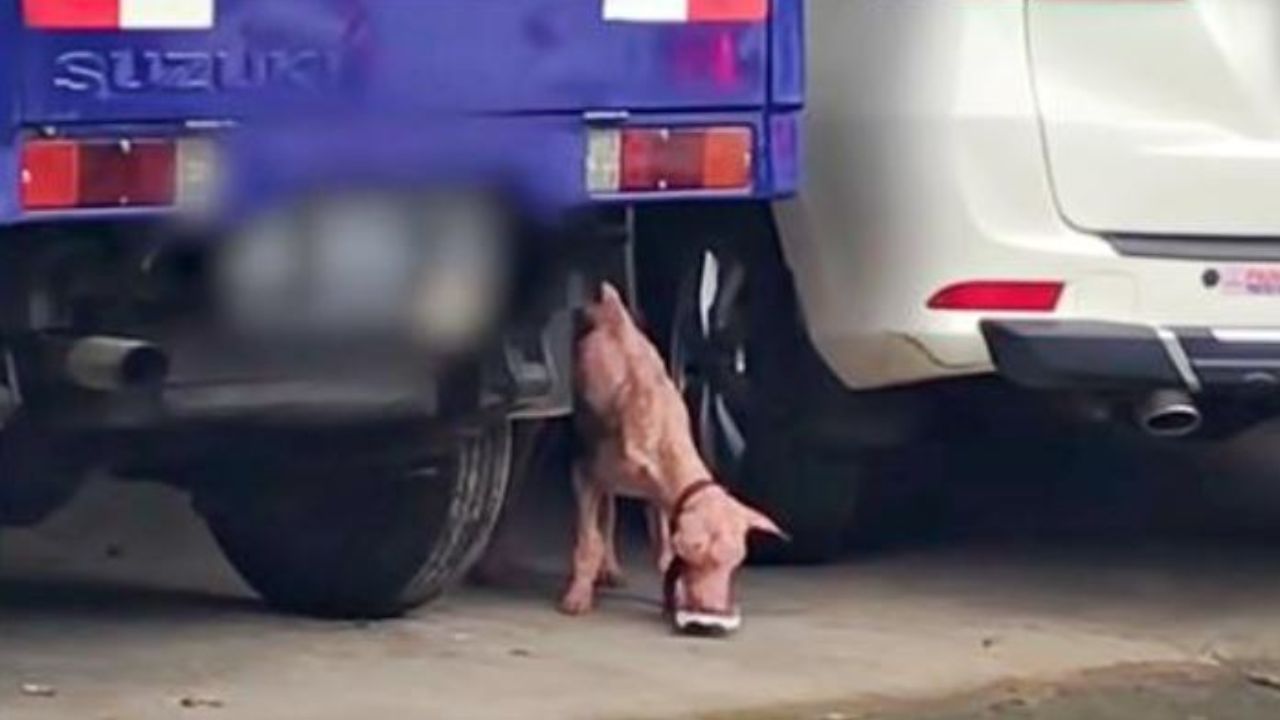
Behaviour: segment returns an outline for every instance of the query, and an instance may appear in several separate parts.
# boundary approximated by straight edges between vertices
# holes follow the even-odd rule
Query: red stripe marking
[[[694,22],[762,22],[769,17],[771,0],[689,0],[689,19]]]
[[[23,0],[24,19],[28,27],[39,29],[58,29],[101,30],[118,29],[121,23],[120,0]]]

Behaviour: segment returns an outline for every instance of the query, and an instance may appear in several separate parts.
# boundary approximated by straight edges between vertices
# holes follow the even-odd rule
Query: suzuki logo
[[[65,52],[56,58],[53,84],[58,90],[80,94],[90,94],[102,99],[123,95],[165,92],[214,93],[272,88],[291,91],[315,91],[333,87],[340,76],[341,60],[337,53],[311,49],[295,50],[250,51],[181,51],[123,50],[106,52],[83,50]]]

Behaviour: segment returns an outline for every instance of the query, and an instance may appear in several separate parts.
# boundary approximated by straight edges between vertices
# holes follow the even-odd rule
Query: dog
[[[600,288],[599,299],[584,308],[582,333],[576,348],[576,376],[579,410],[576,420],[579,446],[572,468],[577,504],[577,530],[569,583],[560,603],[563,612],[578,616],[593,610],[597,586],[621,584],[623,577],[616,547],[616,498],[636,498],[647,502],[650,534],[659,571],[666,577],[664,604],[677,631],[716,633],[735,631],[742,620],[733,598],[733,575],[746,559],[748,534],[758,532],[786,537],[777,524],[763,513],[737,500],[717,482],[695,446],[688,410],[659,353],[637,325],[617,289],[607,283]]]

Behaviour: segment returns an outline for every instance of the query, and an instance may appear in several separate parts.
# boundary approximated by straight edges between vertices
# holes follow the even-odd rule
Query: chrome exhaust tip
[[[69,381],[82,389],[107,393],[158,386],[167,378],[170,367],[169,358],[161,349],[147,342],[123,338],[96,336],[68,341],[64,349],[62,370]]]
[[[1152,393],[1136,407],[1136,421],[1139,427],[1150,436],[1161,438],[1180,438],[1190,436],[1199,430],[1203,423],[1203,417],[1194,400],[1185,392],[1178,390],[1160,390]]]

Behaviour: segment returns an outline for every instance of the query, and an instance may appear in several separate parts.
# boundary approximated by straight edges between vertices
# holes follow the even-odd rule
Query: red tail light
[[[29,210],[73,207],[78,203],[80,176],[79,162],[80,158],[78,146],[72,141],[37,141],[24,145],[21,161],[21,203],[23,208]]]
[[[24,144],[21,162],[21,200],[23,209],[31,211],[84,208],[164,207],[175,204],[178,192],[178,144],[172,140],[145,139],[141,140],[80,141],[70,140],[33,140]]]
[[[711,128],[644,128],[592,130],[588,155],[588,189],[595,194],[695,191],[722,191],[749,190],[753,184],[754,154],[752,129],[747,127],[715,127]]]
[[[1065,288],[1065,283],[1053,281],[975,281],[951,285],[937,292],[928,302],[928,308],[935,310],[976,311],[1043,312],[1052,312],[1057,309]]]

